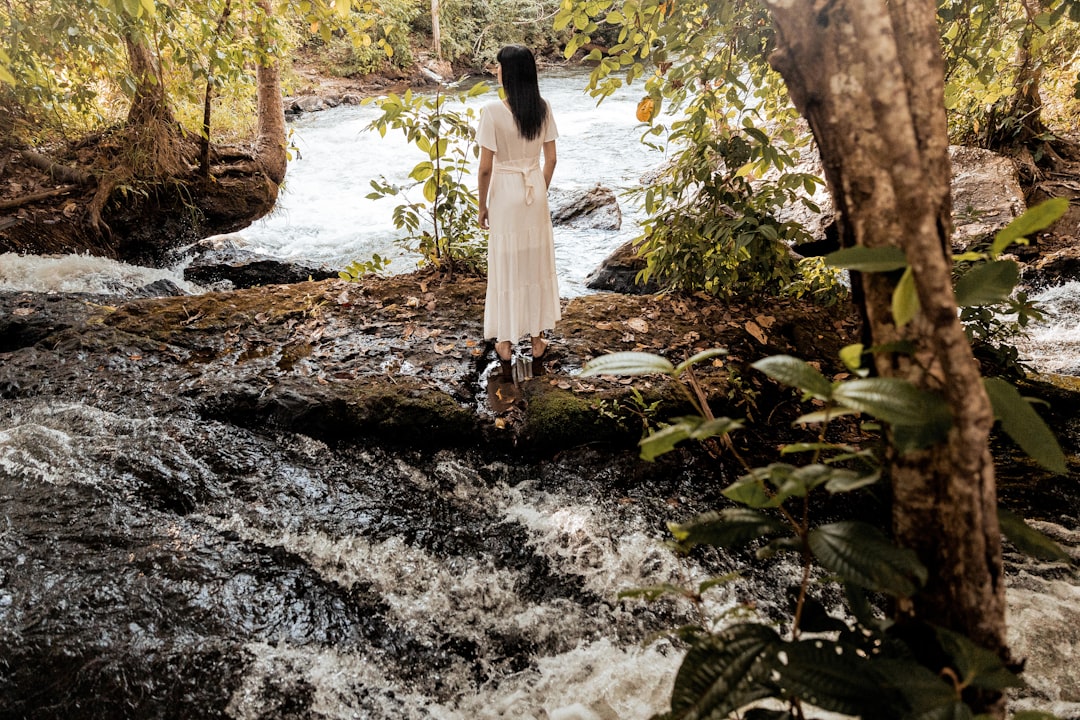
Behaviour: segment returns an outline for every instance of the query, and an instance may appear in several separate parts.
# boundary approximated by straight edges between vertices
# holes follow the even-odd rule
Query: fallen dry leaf
[[[455,346],[454,343],[449,343],[444,345],[440,345],[436,342],[433,343],[433,348],[436,353],[442,355],[453,350]]]
[[[10,313],[15,316],[29,316],[34,312],[34,308],[17,308]]]
[[[776,321],[776,317],[762,314],[760,314],[755,317],[756,322],[765,329],[769,329]]]
[[[599,330],[609,330],[613,328],[612,323],[604,321],[595,324],[595,328]]]
[[[635,318],[632,318],[626,321],[626,325],[636,332],[647,333],[649,332],[649,326],[647,321],[644,318],[639,317]]]
[[[767,340],[767,337],[762,329],[758,324],[751,320],[745,324],[745,330],[762,344],[766,344]]]

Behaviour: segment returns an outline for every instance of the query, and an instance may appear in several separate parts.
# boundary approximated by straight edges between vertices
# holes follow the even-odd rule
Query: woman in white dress
[[[561,316],[554,257],[553,235],[547,192],[556,163],[556,126],[548,105],[539,92],[535,59],[529,48],[513,45],[502,48],[497,56],[497,78],[505,92],[506,100],[496,100],[483,106],[476,134],[481,151],[478,185],[480,227],[489,230],[488,253],[488,278],[483,336],[494,341],[504,376],[509,376],[513,345],[524,335],[529,335],[534,368],[548,347],[542,332],[553,328]]]

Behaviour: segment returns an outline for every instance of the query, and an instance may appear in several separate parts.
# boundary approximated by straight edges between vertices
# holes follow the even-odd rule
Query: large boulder
[[[622,221],[622,214],[616,196],[610,188],[598,184],[590,188],[581,188],[568,190],[552,189],[549,195],[553,224],[580,229],[609,230],[620,230]]]
[[[627,294],[649,294],[659,292],[660,288],[656,282],[651,280],[643,284],[637,284],[637,274],[647,266],[645,260],[639,257],[632,241],[628,241],[619,247],[604,260],[586,279],[586,285],[589,289]]]
[[[952,165],[952,191],[954,232],[952,239],[954,247],[961,250],[990,239],[1000,230],[1027,209],[1015,164],[1008,157],[984,149],[951,145],[949,152]]]
[[[309,280],[323,280],[338,277],[337,271],[326,267],[316,267],[287,262],[246,250],[228,236],[217,236],[202,240],[190,247],[194,252],[194,258],[184,270],[184,280],[206,286],[218,286],[224,283],[229,287],[237,289],[269,285],[297,283]]]

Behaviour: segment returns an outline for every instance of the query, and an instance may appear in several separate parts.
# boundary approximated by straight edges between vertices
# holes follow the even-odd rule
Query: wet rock
[[[323,280],[337,277],[337,271],[326,267],[313,267],[283,261],[246,250],[228,237],[216,237],[203,240],[191,247],[194,257],[184,271],[185,280],[207,286],[214,286],[226,282],[228,287],[239,289],[267,285],[296,283],[308,280]]]
[[[188,293],[171,281],[167,279],[160,279],[136,289],[133,294],[136,297],[163,297],[187,295]]]
[[[964,250],[976,244],[992,240],[994,234],[1027,209],[1015,164],[1007,157],[984,149],[960,146],[950,146],[949,153],[952,164],[953,244],[957,249]]]
[[[637,274],[646,267],[646,261],[638,257],[632,241],[620,246],[610,255],[586,278],[586,284],[589,289],[629,294],[644,294],[658,292],[660,288],[656,282],[652,280],[642,284],[637,283]]]
[[[622,216],[615,194],[610,188],[598,184],[591,188],[568,190],[550,189],[550,203],[552,210],[552,220],[555,225],[565,225],[580,229],[617,230],[621,228]]]
[[[1024,283],[1031,286],[1042,287],[1060,284],[1077,279],[1080,275],[1080,244],[1072,246],[1059,248],[1035,259],[1033,263],[1025,264],[1022,269],[1022,278]]]

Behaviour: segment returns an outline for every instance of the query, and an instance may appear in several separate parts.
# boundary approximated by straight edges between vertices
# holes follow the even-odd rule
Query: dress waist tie
[[[493,173],[504,173],[517,174],[521,176],[524,184],[525,192],[525,201],[526,205],[530,205],[534,202],[535,184],[533,177],[533,172],[540,169],[539,162],[535,160],[525,165],[518,165],[507,163],[497,164],[493,166]]]

